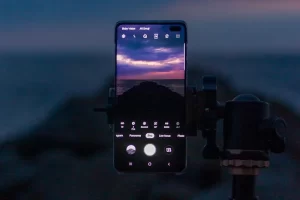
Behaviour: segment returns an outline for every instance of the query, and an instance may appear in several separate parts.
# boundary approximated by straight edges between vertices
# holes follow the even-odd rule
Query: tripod
[[[202,95],[203,107],[196,111],[203,114],[198,117],[199,121],[195,121],[207,142],[203,150],[203,157],[207,159],[220,159],[221,166],[229,168],[229,171],[232,176],[232,189],[231,200],[258,200],[255,194],[255,180],[261,168],[266,168],[270,166],[269,156],[269,152],[278,153],[284,152],[285,148],[285,139],[282,135],[286,135],[286,123],[282,118],[270,116],[270,107],[268,103],[262,101],[254,95],[248,94],[239,95],[232,100],[222,104],[218,102],[216,98],[217,94],[217,82],[215,77],[206,75],[203,79],[203,84],[202,91],[194,92],[195,97]],[[223,119],[223,147],[221,152],[216,144],[216,124],[219,119]],[[194,104],[199,107],[200,103]]]
[[[285,139],[282,135],[286,135],[286,123],[282,118],[270,116],[270,107],[268,103],[262,101],[254,95],[248,94],[239,95],[232,100],[224,103],[217,102],[217,81],[215,76],[204,76],[202,80],[203,81],[202,90],[197,91],[196,88],[187,88],[186,101],[187,108],[186,123],[186,136],[197,136],[197,130],[201,130],[203,137],[207,140],[202,152],[204,159],[219,159],[222,167],[227,167],[233,178],[232,183],[232,192],[230,200],[258,200],[255,194],[255,181],[260,169],[269,167],[270,163],[269,158],[269,152],[278,153],[284,152],[285,148]],[[115,106],[115,95],[114,88],[109,88],[109,94],[108,105],[104,108],[96,108],[95,112],[106,112],[107,116],[107,121],[111,128],[114,123],[114,118],[117,113]],[[216,144],[216,124],[219,119],[223,119],[223,146],[221,151]]]

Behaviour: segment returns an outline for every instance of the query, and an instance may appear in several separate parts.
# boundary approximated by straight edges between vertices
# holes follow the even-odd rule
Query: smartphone
[[[181,21],[141,21],[137,22],[129,21],[118,22],[115,28],[115,67],[116,115],[114,123],[114,166],[118,172],[126,173],[127,172],[151,172],[155,173],[160,172],[181,173],[186,167],[186,153],[185,116],[186,68],[186,58],[187,28],[185,22]]]

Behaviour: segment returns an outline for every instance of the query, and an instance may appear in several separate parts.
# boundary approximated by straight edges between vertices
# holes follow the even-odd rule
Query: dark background
[[[112,155],[112,134],[108,132],[105,115],[93,112],[93,108],[106,102],[108,86],[113,83],[114,67],[114,27],[117,20],[147,20],[182,19],[188,23],[188,55],[189,63],[188,70],[189,84],[193,85],[202,83],[200,77],[205,74],[212,74],[218,76],[219,86],[219,99],[224,101],[231,99],[238,93],[254,93],[264,100],[271,101],[273,112],[284,117],[289,125],[288,142],[288,149],[285,154],[272,156],[270,168],[263,170],[258,178],[257,193],[264,199],[298,199],[299,194],[299,102],[300,28],[300,4],[297,0],[235,1],[195,1],[191,0],[165,1],[154,0],[146,2],[134,0],[130,1],[62,0],[24,1],[1,0],[0,5],[0,137],[2,144],[0,159],[0,199],[65,199],[144,199],[226,199],[230,193],[230,178],[226,170],[220,170],[218,161],[205,161],[201,156],[201,149],[204,143],[200,136],[188,140],[188,168],[186,174],[179,176],[155,175],[119,175],[113,170]]]

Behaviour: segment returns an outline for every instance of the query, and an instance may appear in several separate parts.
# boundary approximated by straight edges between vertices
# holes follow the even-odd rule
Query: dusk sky
[[[40,1],[34,0],[23,1],[19,0],[0,0],[0,51],[64,51],[99,50],[113,53],[114,46],[113,42],[115,22],[119,20],[148,20],[179,19],[184,20],[188,23],[189,51],[218,52],[250,52],[254,51],[273,52],[291,52],[300,51],[300,0],[233,0],[219,1],[213,0],[209,1],[199,0],[158,0],[146,1],[132,0],[128,1],[114,0],[44,0]]]
[[[140,26],[129,26],[138,29],[134,31],[130,30],[124,31],[121,27],[130,27],[125,25],[123,26],[119,26],[118,30],[117,62],[117,80],[137,80],[180,79],[184,79],[185,75],[184,68],[184,31],[177,32],[180,34],[181,38],[176,38],[174,31],[173,33],[169,31],[169,26],[151,25],[145,27],[150,27],[150,30],[144,31],[138,30]],[[154,33],[158,33],[158,39],[154,39]],[[165,34],[170,34],[169,38],[165,39]],[[121,38],[122,34],[126,34],[126,38]],[[143,38],[143,34],[147,34],[147,38]],[[132,36],[135,35],[135,38]]]

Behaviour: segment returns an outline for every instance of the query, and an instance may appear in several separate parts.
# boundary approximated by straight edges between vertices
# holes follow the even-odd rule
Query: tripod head
[[[198,126],[207,142],[203,150],[203,157],[207,159],[220,159],[220,163],[222,167],[228,167],[233,177],[233,184],[232,199],[237,200],[250,200],[257,199],[254,194],[255,176],[258,175],[259,169],[269,167],[270,163],[269,153],[282,153],[285,149],[285,138],[282,136],[286,135],[286,123],[282,118],[270,115],[270,105],[251,94],[243,94],[239,95],[232,100],[224,103],[217,102],[217,82],[215,77],[206,75],[203,79],[203,84],[202,91],[196,92],[195,95],[198,96],[202,93],[204,107],[202,110],[202,117],[199,117]],[[216,129],[217,121],[223,118],[223,147],[220,151],[216,144]]]
[[[219,159],[222,167],[227,167],[233,176],[232,195],[232,200],[255,200],[255,176],[258,175],[260,168],[267,168],[270,164],[269,152],[276,153],[280,153],[284,152],[285,148],[286,123],[282,118],[270,115],[270,107],[269,103],[262,101],[254,95],[248,94],[243,94],[239,95],[232,100],[222,103],[217,101],[217,81],[215,76],[204,76],[202,80],[203,82],[201,91],[194,88],[187,88],[186,99],[187,110],[186,117],[186,136],[197,136],[197,131],[200,130],[206,142],[202,152],[204,159]],[[104,108],[96,108],[95,112],[106,112],[107,116],[107,122],[113,130],[114,119],[117,114],[115,106],[115,89],[110,87],[109,92],[108,105]],[[220,150],[216,143],[216,134],[217,122],[223,118],[223,146]]]
[[[203,150],[203,157],[207,159],[221,159],[224,166],[235,166],[235,160],[251,160],[256,162],[252,162],[251,166],[264,167],[268,167],[269,156],[269,152],[276,153],[282,153],[285,149],[285,139],[282,135],[286,135],[286,124],[283,119],[275,116],[270,116],[270,105],[251,94],[243,94],[239,95],[232,100],[225,103],[221,103],[217,101],[217,89],[216,78],[212,76],[205,76],[203,79],[203,85],[202,90],[196,93],[203,93],[202,96],[204,103],[204,107],[202,115],[199,119],[199,124],[198,126],[207,142]],[[216,124],[219,119],[223,119],[223,148],[221,152],[216,144]],[[249,163],[245,165],[249,166]]]

